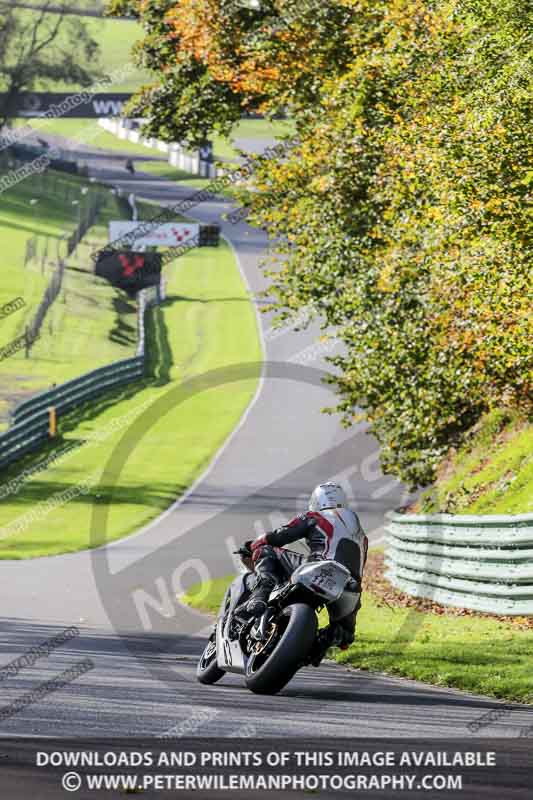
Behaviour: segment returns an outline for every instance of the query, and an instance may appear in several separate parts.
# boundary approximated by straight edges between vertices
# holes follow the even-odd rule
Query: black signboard
[[[131,99],[131,93],[93,93],[88,91],[81,90],[73,93],[25,92],[19,94],[10,102],[9,107],[5,108],[9,96],[5,93],[0,93],[0,111],[9,112],[10,116],[51,119],[58,118],[92,118],[115,117],[120,116],[126,103]]]
[[[160,253],[150,252],[116,251],[111,253],[103,252],[96,261],[95,270],[96,275],[105,278],[113,285],[133,294],[144,288],[158,285],[160,281],[162,262],[162,257]]]
[[[201,225],[199,233],[199,241],[198,243],[200,247],[212,246],[219,247],[220,239],[220,226],[216,224],[211,225]]]

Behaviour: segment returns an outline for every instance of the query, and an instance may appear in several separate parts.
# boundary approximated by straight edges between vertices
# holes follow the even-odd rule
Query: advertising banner
[[[0,93],[0,110],[5,111],[22,118],[92,118],[115,117],[121,114],[126,104],[131,98],[131,93],[94,93],[83,90],[77,93],[27,92],[22,92],[17,95],[15,101],[11,102],[8,93]]]
[[[110,221],[109,226],[109,240],[111,244],[126,239],[136,248],[141,248],[149,246],[174,247],[182,244],[188,240],[199,236],[200,225],[196,224],[172,223],[163,223],[159,225],[150,225],[136,221]],[[139,235],[134,235],[137,230]]]

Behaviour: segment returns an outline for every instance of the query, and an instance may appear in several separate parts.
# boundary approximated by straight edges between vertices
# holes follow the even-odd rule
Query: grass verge
[[[356,642],[345,652],[335,654],[336,661],[367,670],[376,670],[441,686],[450,687],[507,700],[533,703],[533,690],[531,681],[533,630],[518,630],[495,620],[474,616],[465,617],[425,614],[411,609],[387,607],[368,592],[363,597],[363,607],[359,616]]]
[[[435,485],[426,491],[412,510],[430,513],[441,512],[456,514],[523,514],[533,511],[533,422],[506,410],[496,409],[480,420],[460,449],[452,452],[440,468]]]
[[[5,497],[0,503],[0,559],[19,559],[77,551],[94,545],[90,537],[91,514],[95,503],[109,505],[109,520],[106,541],[124,537],[156,517],[187,489],[208,463],[240,419],[256,390],[261,354],[254,310],[229,246],[224,243],[218,248],[202,248],[191,251],[166,267],[167,301],[152,314],[148,330],[152,376],[62,420],[62,438],[53,446],[56,451],[66,445],[79,446],[24,482],[17,493]],[[110,427],[130,415],[130,422],[144,404],[153,402],[188,378],[225,366],[244,363],[258,363],[257,377],[207,390],[172,408],[141,436],[115,485],[104,485],[98,478],[123,433],[122,429],[109,433]],[[96,485],[86,493],[41,514],[41,504],[79,486],[81,481],[91,475],[97,475]],[[7,535],[8,526],[32,510],[38,515],[23,532]],[[23,462],[4,476],[4,483],[17,478],[29,464]]]
[[[363,606],[358,616],[356,641],[345,653],[334,649],[330,653],[338,662],[363,670],[377,671],[439,685],[513,701],[533,703],[533,689],[531,680],[533,643],[533,629],[520,630],[500,621],[478,616],[439,616],[432,613],[422,613],[409,608],[388,607],[378,598],[367,591],[363,593]],[[191,587],[181,600],[192,607],[212,614],[217,612],[226,588],[233,578],[227,577]]]

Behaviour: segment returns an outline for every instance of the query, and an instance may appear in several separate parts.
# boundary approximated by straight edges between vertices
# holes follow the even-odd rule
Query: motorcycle
[[[339,643],[339,632],[336,628],[335,621],[354,611],[361,591],[360,581],[354,578],[346,567],[332,559],[303,563],[285,583],[274,588],[270,594],[266,609],[260,618],[241,618],[239,611],[251,589],[251,571],[237,576],[228,588],[221,605],[213,631],[203,652],[197,667],[197,680],[203,684],[214,684],[228,672],[244,675],[246,687],[256,694],[275,694],[285,687],[299,669],[309,665],[318,666],[329,647]],[[318,629],[318,614],[324,607],[328,609],[331,624],[326,628]],[[244,548],[238,551],[247,567],[249,557]]]

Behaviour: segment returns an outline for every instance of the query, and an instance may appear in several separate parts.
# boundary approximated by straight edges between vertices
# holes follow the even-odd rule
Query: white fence
[[[533,515],[501,516],[469,516],[398,514],[390,512],[387,516],[386,556],[387,578],[395,587],[415,597],[429,598],[441,604],[506,615],[533,615]]]
[[[201,159],[199,151],[193,152],[187,150],[177,143],[167,143],[156,139],[143,136],[138,129],[131,128],[128,120],[101,118],[97,123],[104,129],[121,139],[141,144],[149,148],[157,150],[167,155],[169,164],[179,169],[197,176],[212,179],[216,178],[223,174],[223,170],[214,163],[209,163]]]

